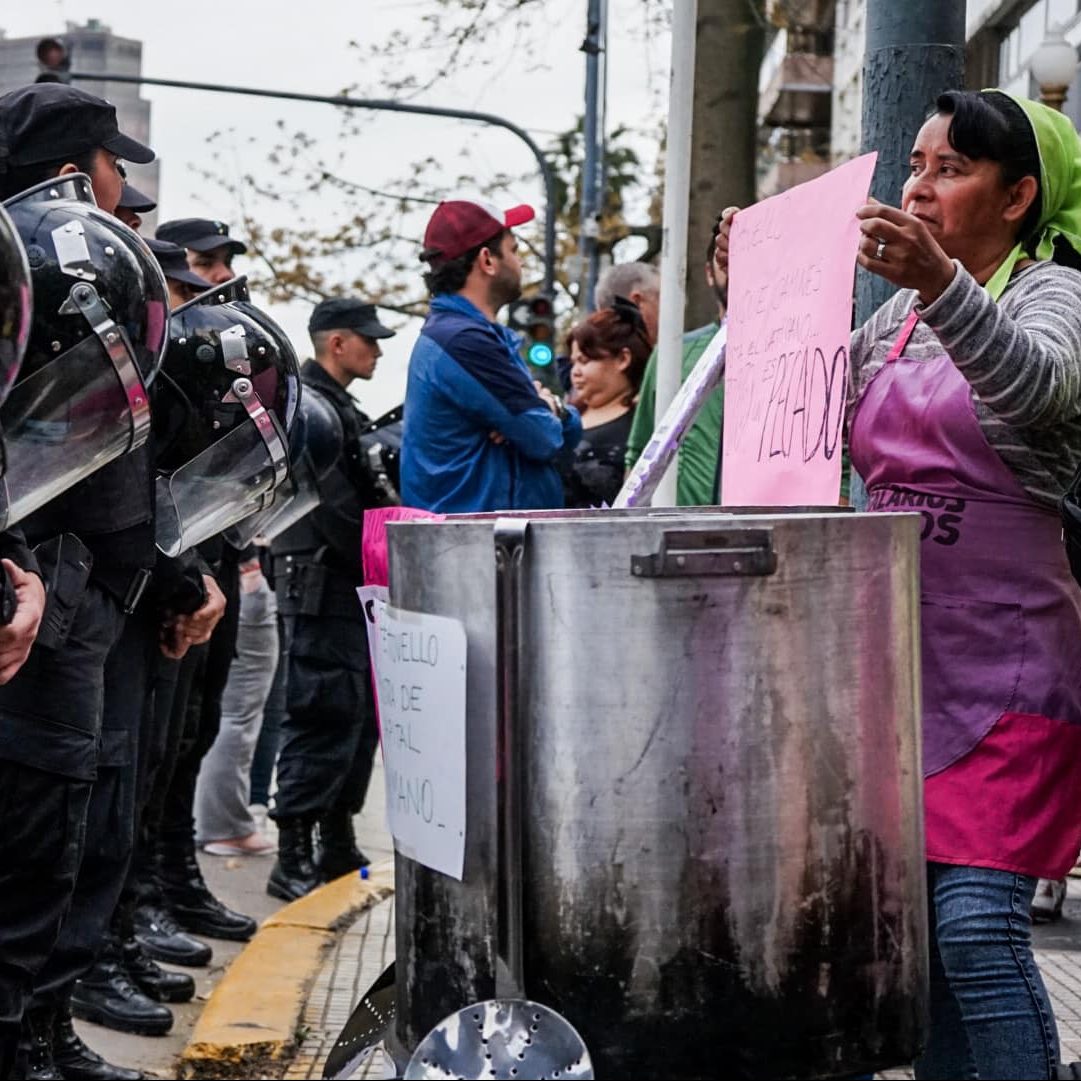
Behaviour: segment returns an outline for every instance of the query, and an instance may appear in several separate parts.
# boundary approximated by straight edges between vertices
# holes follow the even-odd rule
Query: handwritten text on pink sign
[[[730,246],[729,336],[727,348],[721,498],[727,506],[835,505],[840,494],[841,442],[847,385],[853,278],[860,233],[856,212],[866,201],[877,155],[861,157],[817,179],[739,212],[733,223]]]

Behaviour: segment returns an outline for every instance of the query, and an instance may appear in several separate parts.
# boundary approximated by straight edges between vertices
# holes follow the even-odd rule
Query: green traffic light
[[[544,367],[550,364],[554,357],[553,349],[549,344],[542,342],[535,342],[530,345],[527,355],[528,362],[537,367]]]

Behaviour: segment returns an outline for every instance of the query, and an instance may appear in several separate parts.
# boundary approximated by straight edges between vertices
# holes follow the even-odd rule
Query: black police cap
[[[392,337],[396,332],[378,322],[376,305],[351,298],[332,298],[323,301],[316,305],[309,320],[308,329],[311,334],[319,331],[347,329],[366,337],[375,339]]]
[[[152,198],[133,186],[125,180],[117,207],[126,209],[136,213],[147,213],[156,209],[157,204]]]
[[[155,238],[148,238],[146,242],[159,263],[166,278],[192,286],[202,291],[207,291],[213,287],[212,283],[193,272],[188,266],[185,249],[171,243]]]
[[[174,219],[159,225],[155,234],[157,238],[193,251],[206,252],[225,247],[233,254],[246,254],[247,248],[241,241],[230,237],[228,225],[218,220],[195,218]]]
[[[119,131],[115,107],[101,98],[69,85],[56,83],[37,83],[12,90],[0,97],[0,169],[5,159],[14,167],[65,161],[101,147],[132,163],[147,164],[156,158],[153,150]]]

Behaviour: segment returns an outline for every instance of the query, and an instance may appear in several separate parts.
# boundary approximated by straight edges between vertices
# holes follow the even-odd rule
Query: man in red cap
[[[432,298],[430,312],[411,355],[406,396],[401,466],[403,501],[408,505],[445,513],[562,507],[562,483],[552,462],[564,448],[574,448],[582,434],[578,412],[535,384],[519,351],[519,337],[495,320],[500,308],[521,296],[521,265],[512,228],[534,218],[532,207],[519,206],[503,211],[483,201],[462,199],[439,203],[426,229],[422,259],[430,265],[424,279]]]

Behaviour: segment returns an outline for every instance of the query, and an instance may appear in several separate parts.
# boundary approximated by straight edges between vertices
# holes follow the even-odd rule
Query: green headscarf
[[[1081,255],[1081,139],[1071,120],[1064,114],[1041,103],[996,90],[982,92],[1004,93],[1022,109],[1029,120],[1036,140],[1041,166],[1041,216],[1034,237],[1036,259],[1047,260],[1053,256],[1055,238],[1060,236]],[[999,300],[1020,260],[1029,257],[1024,247],[1020,243],[1012,250],[987,283],[986,289],[995,301]]]

